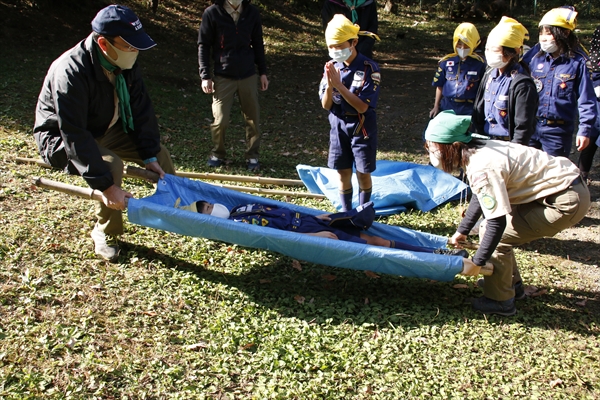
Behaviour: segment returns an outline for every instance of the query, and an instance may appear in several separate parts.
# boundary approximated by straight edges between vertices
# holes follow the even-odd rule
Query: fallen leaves
[[[550,386],[551,388],[555,388],[555,387],[563,384],[563,381],[559,378],[556,379],[551,381],[550,382]]]
[[[453,288],[458,289],[467,289],[470,287],[466,284],[456,284],[452,286]]]
[[[193,351],[197,351],[204,348],[208,348],[208,343],[204,342],[205,341],[200,341],[200,342],[186,346],[186,350]]]
[[[292,267],[297,270],[300,271],[302,271],[302,267],[299,261],[294,259],[292,262]]]
[[[294,300],[300,304],[303,304],[305,301],[305,297],[300,295],[295,295],[294,298]]]
[[[158,314],[156,312],[150,311],[143,311],[142,314],[152,317],[154,317]]]
[[[539,289],[538,287],[531,285],[529,285],[524,288],[524,292],[526,296],[533,298],[538,297],[544,295],[548,293],[548,289]]]
[[[327,281],[332,281],[336,279],[337,277],[335,275],[331,274],[326,274],[321,276],[323,277],[322,278]]]
[[[380,277],[379,275],[371,271],[364,271],[366,276],[372,279],[379,279]]]
[[[587,303],[587,299],[584,299],[580,301],[575,303],[577,306],[581,307],[585,307]]]

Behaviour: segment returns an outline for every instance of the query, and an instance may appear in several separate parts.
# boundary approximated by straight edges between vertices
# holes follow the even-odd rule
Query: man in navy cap
[[[145,32],[137,16],[129,8],[119,5],[111,5],[98,12],[92,23],[92,33],[53,62],[46,76],[38,100],[33,134],[42,158],[52,166],[83,177],[90,187],[102,192],[104,202],[99,202],[96,208],[97,221],[91,235],[94,241],[96,254],[109,261],[116,261],[120,252],[115,236],[123,233],[122,212],[126,207],[126,201],[133,195],[122,189],[123,160],[134,162],[164,177],[165,173],[174,174],[174,167],[168,150],[161,145],[157,120],[136,60],[140,50],[148,50],[157,45]]]

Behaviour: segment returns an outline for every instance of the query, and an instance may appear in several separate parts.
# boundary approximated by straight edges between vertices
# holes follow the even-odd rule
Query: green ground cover
[[[481,398],[600,399],[599,217],[596,206],[577,230],[556,238],[537,241],[516,251],[526,285],[536,285],[539,296],[518,303],[519,314],[512,318],[485,317],[473,312],[464,300],[481,294],[473,278],[458,277],[450,283],[376,275],[306,263],[272,253],[125,224],[123,254],[116,265],[96,259],[89,234],[94,220],[92,203],[34,187],[29,178],[36,175],[84,186],[79,178],[14,162],[14,156],[38,157],[30,132],[37,93],[50,62],[89,32],[89,22],[103,1],[83,1],[80,9],[37,8],[27,1],[0,1],[2,55],[0,69],[0,397],[8,399],[102,399],[119,398],[316,399]],[[327,115],[319,107],[317,88],[326,54],[319,21],[317,1],[256,1],[263,12],[271,85],[261,96],[263,141],[261,175],[296,179],[295,164],[325,165],[328,139]],[[211,98],[200,91],[195,43],[201,12],[208,2],[165,0],[154,16],[142,1],[125,1],[137,11],[158,47],[141,55],[146,80],[159,117],[164,142],[171,149],[177,169],[203,172],[210,147]],[[403,9],[393,15],[381,13],[381,42],[375,50],[383,77],[379,114],[381,141],[379,158],[426,163],[420,137],[434,96],[429,84],[437,58],[447,52],[455,22],[413,9]],[[448,204],[429,213],[411,212],[386,218],[383,222],[450,236],[461,216],[457,204]],[[228,139],[231,162],[218,172],[244,175],[242,119],[236,111]],[[124,186],[138,197],[152,193],[152,185],[127,179]],[[331,211],[328,201],[290,199],[299,204]],[[594,29],[593,21],[581,20],[581,37],[585,40]],[[535,38],[535,17],[522,17]],[[481,31],[489,31],[493,22],[478,22]]]

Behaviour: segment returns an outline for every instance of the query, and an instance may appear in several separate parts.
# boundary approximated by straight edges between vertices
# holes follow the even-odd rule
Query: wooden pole
[[[298,192],[269,189],[249,187],[223,184],[209,183],[212,185],[242,192],[255,193],[261,194],[276,195],[304,198],[323,199],[327,198],[323,195],[304,192]]]
[[[491,276],[493,273],[493,268],[494,270],[493,264],[492,264],[488,262],[483,266],[481,266],[480,274],[486,276]]]
[[[214,180],[257,183],[265,185],[292,186],[304,186],[304,183],[300,180],[293,180],[274,178],[269,178],[253,176],[247,176],[233,175],[209,173],[200,173],[177,171],[176,174],[178,176],[197,179]]]
[[[466,249],[475,250],[479,249],[479,244],[474,242],[468,241],[461,241],[463,242],[459,242],[459,243],[461,247]]]
[[[39,159],[27,158],[19,157],[15,157],[15,161],[18,163],[36,164],[41,167],[49,169],[52,169],[53,167],[43,161],[44,160]]]
[[[196,179],[229,181],[242,182],[257,183],[265,185],[294,186],[304,186],[304,183],[300,180],[296,180],[250,176],[230,175],[225,174],[203,173],[199,173],[178,171],[175,176],[179,176]],[[132,166],[125,166],[125,176],[134,177],[139,177],[156,182],[158,179],[153,180],[152,176],[153,172],[140,168]],[[33,164],[50,169],[53,168],[40,159],[36,159],[19,157],[15,157],[15,162]],[[139,171],[146,171],[151,174],[146,174]]]
[[[102,201],[102,194],[100,191],[89,188],[86,188],[54,181],[39,177],[32,177],[33,182],[36,186],[57,191],[72,195],[75,195],[79,197],[96,200],[98,201]]]
[[[325,195],[303,192],[299,192],[249,187],[210,183],[213,185],[241,192],[254,193],[258,194],[287,196],[297,198],[302,198],[325,199]],[[124,176],[138,178],[146,179],[152,182],[158,182],[159,176],[157,173],[137,167],[127,166],[124,172]],[[51,166],[38,159],[23,158],[18,157],[14,159],[18,162],[36,164],[45,168],[52,168]],[[81,197],[88,197],[87,192],[82,195],[75,192],[64,191],[64,192],[77,195]],[[43,178],[35,178],[44,182],[55,182]],[[71,187],[86,190],[92,190],[88,188],[83,188],[76,186]],[[59,191],[63,191],[62,189],[56,189],[53,187],[52,189]],[[100,196],[97,200],[101,200],[101,193]],[[56,183],[60,185],[62,183],[57,182]],[[95,191],[97,193],[101,192]]]
[[[242,192],[285,196],[306,198],[325,199],[325,196],[321,194],[316,194],[304,192],[299,192],[259,188],[222,184],[208,183],[212,185],[237,191]],[[157,182],[159,177],[157,173],[140,168],[131,166],[127,166],[125,172],[125,176],[130,176],[142,178],[155,182]],[[176,176],[183,176],[179,172]],[[202,174],[194,174],[197,175],[204,175]],[[244,176],[239,178],[245,178]],[[253,178],[252,176],[247,178]]]
[[[133,177],[145,179],[155,183],[159,181],[159,174],[155,172],[141,168],[135,167],[127,166],[124,172],[124,176],[129,177]]]

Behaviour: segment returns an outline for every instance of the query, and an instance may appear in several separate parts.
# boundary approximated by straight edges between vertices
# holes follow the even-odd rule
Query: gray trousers
[[[108,132],[96,140],[100,152],[104,161],[109,164],[115,185],[121,187],[123,174],[124,165],[123,161],[133,162],[143,167],[144,164],[138,153],[136,146],[129,136],[124,133],[119,120]],[[96,202],[96,213],[97,219],[96,228],[108,235],[119,235],[123,233],[123,226],[122,211],[111,209],[105,206],[103,202]],[[175,174],[175,169],[169,152],[161,143],[161,149],[157,156],[157,160],[164,172],[168,174]]]
[[[231,79],[220,76],[215,76],[213,80],[214,86],[214,91],[212,109],[214,121],[211,125],[211,129],[213,145],[212,154],[220,159],[226,158],[226,153],[224,141],[226,131],[229,126],[231,110],[236,93],[238,94],[241,110],[245,121],[246,143],[246,150],[245,155],[246,159],[254,158],[258,159],[259,154],[260,140],[259,122],[260,110],[258,100],[258,76],[254,75],[248,78],[240,80]]]
[[[490,260],[494,267],[493,275],[485,276],[484,295],[488,298],[499,301],[507,300],[515,296],[513,285],[521,279],[514,252],[513,246],[524,244],[543,237],[551,237],[559,232],[576,224],[584,218],[591,205],[590,192],[584,180],[580,183],[557,193],[530,203],[517,205],[511,205],[512,211],[507,217],[507,226],[497,247]],[[480,226],[480,239],[485,233],[485,219]]]

